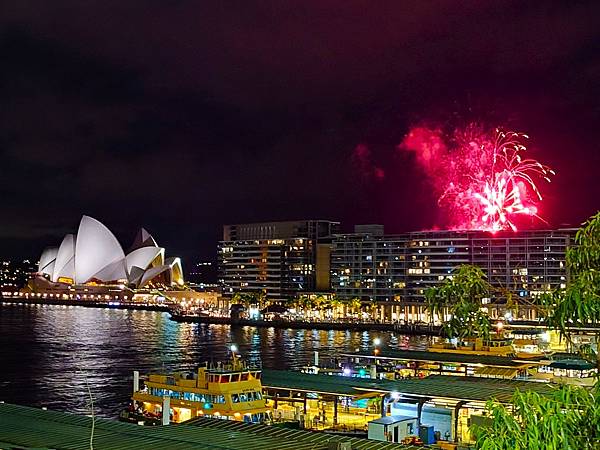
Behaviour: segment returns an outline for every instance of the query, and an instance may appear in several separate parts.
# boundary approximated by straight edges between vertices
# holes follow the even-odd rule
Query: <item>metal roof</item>
[[[431,375],[427,377],[398,380],[377,380],[334,375],[308,374],[297,372],[269,370],[263,369],[262,383],[264,388],[271,388],[327,394],[357,396],[369,391],[374,393],[385,394],[396,392],[405,397],[420,397],[449,399],[457,401],[485,401],[494,398],[502,402],[508,402],[516,390],[525,391],[529,390],[544,394],[549,394],[553,388],[549,385],[541,382],[509,380],[475,377],[436,375]]]
[[[548,364],[552,368],[564,369],[577,370],[590,370],[596,367],[589,362],[584,360],[578,359],[560,359]]]
[[[385,450],[402,449],[404,450],[423,449],[423,446],[417,447],[410,445],[403,445],[346,436],[336,435],[331,433],[300,430],[286,428],[259,424],[248,424],[240,422],[215,419],[203,417],[199,417],[190,420],[181,425],[199,426],[200,427],[231,431],[242,431],[245,433],[260,436],[267,436],[278,439],[282,442],[280,448],[305,448],[301,445],[307,444],[316,449],[327,448],[328,442],[339,441],[350,442],[353,450]]]
[[[416,361],[434,363],[449,363],[473,365],[481,365],[495,367],[522,367],[541,364],[541,358],[533,358],[525,360],[520,360],[502,356],[479,355],[475,355],[412,350],[403,350],[387,349],[375,355],[369,352],[343,353],[339,354],[342,356],[386,360]]]
[[[266,426],[256,426],[222,420],[199,423],[195,426],[181,425],[146,427],[106,419],[96,418],[93,440],[93,447],[98,450],[128,450],[165,449],[174,450],[195,449],[218,450],[263,450],[267,449],[296,450],[326,450],[330,441],[352,441],[352,448],[359,450],[371,450],[416,449],[416,447],[368,440]],[[68,450],[89,449],[92,419],[85,416],[0,403],[0,449],[45,449]],[[263,427],[265,432],[255,433],[253,427]]]

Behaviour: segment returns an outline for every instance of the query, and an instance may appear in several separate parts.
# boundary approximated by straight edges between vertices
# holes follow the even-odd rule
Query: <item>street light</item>
[[[236,353],[238,350],[238,348],[236,344],[232,344],[230,347],[230,349],[232,353]]]
[[[377,346],[381,345],[381,339],[377,337],[373,340],[373,344],[377,347]]]

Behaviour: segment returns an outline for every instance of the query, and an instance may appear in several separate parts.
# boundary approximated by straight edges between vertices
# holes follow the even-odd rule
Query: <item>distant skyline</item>
[[[551,184],[544,186],[544,223],[531,223],[536,228],[576,226],[599,209],[600,128],[600,2],[447,2],[398,2],[377,8],[367,1],[241,2],[232,7],[219,2],[73,2],[6,2],[0,6],[1,107],[0,112],[0,257],[37,258],[43,247],[74,231],[83,214],[102,220],[126,247],[143,224],[170,253],[184,257],[184,268],[199,260],[214,260],[223,224],[311,218],[338,220],[346,232],[356,223],[382,223],[390,233],[434,228],[442,224],[435,198],[413,155],[396,151],[411,125],[434,122],[452,125],[475,120],[529,134],[529,154],[557,170]]]

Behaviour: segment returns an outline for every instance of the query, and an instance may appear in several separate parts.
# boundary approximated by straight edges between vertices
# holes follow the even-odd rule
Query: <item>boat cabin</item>
[[[247,366],[236,358],[231,363],[202,366],[194,372],[181,372],[170,374],[150,374],[145,377],[143,389],[136,386],[134,373],[134,392],[132,398],[137,412],[152,416],[163,416],[163,408],[168,405],[170,421],[182,422],[202,415],[225,419],[249,422],[261,422],[270,418],[271,414],[264,398],[261,382],[261,370]]]

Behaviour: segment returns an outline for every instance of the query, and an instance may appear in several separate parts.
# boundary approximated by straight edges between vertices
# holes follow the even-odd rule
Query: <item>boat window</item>
[[[232,402],[235,403],[239,403],[240,401],[239,395],[237,394],[232,394]]]
[[[255,378],[257,379],[261,379],[261,372],[255,372],[254,375]]]
[[[240,374],[234,374],[232,375],[231,376],[231,381],[234,382],[239,382],[240,380]]]
[[[224,395],[217,395],[219,396],[215,396],[215,400],[214,403],[225,403],[225,399]]]
[[[242,402],[247,402],[248,400],[248,395],[244,393],[240,393],[242,394],[239,394],[240,400]]]
[[[249,373],[245,372],[247,373],[242,373],[241,376],[241,381],[245,381],[249,379]]]
[[[221,375],[220,379],[220,383],[226,383],[230,382],[230,375]]]

